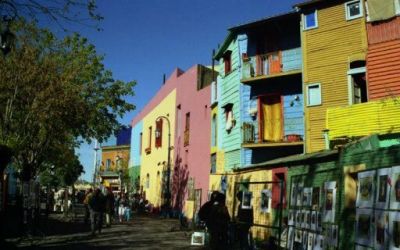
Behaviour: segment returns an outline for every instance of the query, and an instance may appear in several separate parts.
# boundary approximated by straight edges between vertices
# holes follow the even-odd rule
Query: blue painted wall
[[[117,146],[122,145],[129,145],[131,140],[131,131],[132,131],[131,127],[126,127],[128,128],[123,128],[117,133],[116,138],[116,144]]]
[[[139,151],[140,149],[140,133],[142,132],[143,128],[143,123],[144,122],[140,121],[133,127],[132,126],[131,135],[131,140],[130,159],[131,159],[130,163],[130,167],[135,167],[140,166],[141,162],[141,156]]]

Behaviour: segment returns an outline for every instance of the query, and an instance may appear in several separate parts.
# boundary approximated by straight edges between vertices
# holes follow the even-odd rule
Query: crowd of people
[[[110,188],[106,188],[104,194],[99,187],[94,190],[92,189],[87,190],[83,202],[85,209],[85,223],[88,224],[90,220],[92,234],[94,235],[96,232],[100,233],[103,226],[103,220],[105,217],[105,226],[110,228],[113,221],[122,223],[131,221],[132,213],[133,210],[141,211],[142,207],[144,212],[146,209],[146,201],[138,195],[134,195],[129,199],[128,195],[124,193],[114,194]]]

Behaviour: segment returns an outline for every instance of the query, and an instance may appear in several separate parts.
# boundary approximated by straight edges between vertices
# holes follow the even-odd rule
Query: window
[[[316,28],[318,27],[317,10],[313,10],[315,11],[305,14],[303,14],[303,29],[306,30]]]
[[[211,146],[214,147],[217,145],[217,121],[216,114],[214,114],[212,118],[211,131]]]
[[[307,106],[313,106],[320,105],[322,104],[321,97],[321,88],[320,84],[312,84],[307,86]]]
[[[106,171],[109,171],[111,166],[111,159],[107,159],[106,162]]]
[[[354,104],[367,102],[368,100],[367,86],[366,77],[365,71],[366,71],[365,67],[361,67],[357,68],[349,69],[348,73],[349,103],[350,105]]]
[[[190,123],[190,113],[188,113],[190,112],[186,113],[185,125],[184,138],[184,146],[190,145],[189,144],[189,139]]]
[[[146,176],[145,188],[148,188],[146,189],[150,188],[150,177],[148,173]]]
[[[229,50],[227,51],[226,51],[223,57],[224,63],[225,75],[229,74],[232,70],[232,66],[231,57],[232,52]]]
[[[139,155],[141,155],[142,151],[143,136],[143,133],[140,133],[139,144]]]
[[[360,0],[355,0],[357,1],[353,1],[345,3],[346,20],[350,20],[364,16],[363,15],[363,13],[362,4]]]
[[[176,133],[179,138],[181,134],[181,107],[180,103],[177,107],[177,114]]]
[[[149,134],[148,138],[149,136],[148,141],[148,146],[145,150],[146,154],[147,154],[151,153],[151,149],[152,133],[152,128],[150,125],[149,129],[149,133],[147,134]]]
[[[216,155],[215,153],[211,155],[211,167],[210,172],[211,174],[215,174],[216,172],[216,163],[217,157],[216,159]]]
[[[157,120],[156,121],[155,139],[155,147],[158,148],[162,146],[162,135],[163,121],[162,119],[159,119]]]
[[[224,106],[223,105],[225,116],[225,130],[229,133],[235,125],[235,121],[236,122],[233,116],[233,104],[231,103],[229,103]]]

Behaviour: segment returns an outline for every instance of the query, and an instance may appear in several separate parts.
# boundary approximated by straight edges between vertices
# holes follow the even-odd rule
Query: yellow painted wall
[[[100,170],[101,171],[106,171],[106,163],[107,159],[111,160],[111,164],[109,169],[107,170],[110,171],[116,171],[117,169],[117,156],[119,156],[121,160],[121,167],[123,167],[127,168],[128,166],[130,151],[130,147],[128,146],[110,146],[108,147],[102,147],[101,163]]]
[[[143,187],[143,189],[146,193],[146,199],[156,207],[160,206],[162,201],[161,198],[161,191],[163,168],[167,167],[162,162],[167,162],[168,150],[168,126],[165,120],[163,121],[162,148],[155,148],[155,120],[161,115],[169,117],[171,128],[170,127],[171,136],[171,146],[174,146],[175,122],[176,94],[176,90],[174,90],[159,103],[148,115],[143,118],[143,136],[142,143],[143,141],[141,156],[140,182]],[[147,154],[144,150],[148,147],[149,137],[149,127],[152,126],[151,145],[151,152]],[[146,188],[146,175],[149,174],[150,183],[149,188]],[[173,157],[174,153],[172,149],[171,154],[171,170],[173,170],[173,164],[174,162]],[[171,177],[173,174],[171,171]]]
[[[302,31],[301,33],[303,56],[303,69],[305,99],[307,100],[307,91],[306,87],[308,84],[321,83],[322,105],[309,107],[308,108],[305,100],[306,142],[306,152],[312,152],[324,149],[324,140],[322,132],[325,128],[326,108],[348,105],[348,91],[347,72],[349,68],[349,62],[357,58],[363,58],[367,50],[367,41],[364,17],[347,21],[345,15],[345,7],[344,2],[333,6],[325,7],[321,7],[317,9],[318,17],[318,28]]]
[[[348,137],[357,136],[365,136],[374,133],[382,134],[395,133],[400,133],[400,98],[388,98],[388,99],[364,103],[343,107],[329,108],[327,111],[327,118],[326,125],[329,130],[329,138],[332,139],[339,137],[350,136]]]

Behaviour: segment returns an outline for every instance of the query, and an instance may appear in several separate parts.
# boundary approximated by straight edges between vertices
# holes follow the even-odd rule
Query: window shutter
[[[162,119],[158,119],[160,120],[156,121],[156,141],[155,145],[157,149],[158,148],[162,146],[162,135],[163,121]]]

